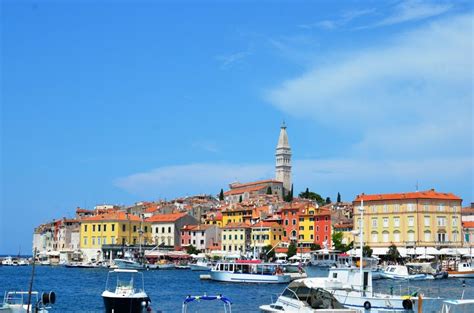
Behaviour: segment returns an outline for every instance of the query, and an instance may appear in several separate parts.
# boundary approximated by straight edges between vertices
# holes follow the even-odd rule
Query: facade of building
[[[230,223],[222,228],[222,235],[221,240],[222,250],[228,253],[239,253],[243,254],[250,250],[250,245],[251,241],[250,239],[251,233],[251,229],[250,225],[243,223]]]
[[[181,247],[186,247],[190,245],[194,246],[198,250],[205,252],[212,250],[216,250],[220,248],[221,244],[221,229],[216,225],[211,225],[202,224],[198,225],[185,225],[181,230]]]
[[[359,195],[353,202],[354,210],[354,230],[360,230],[360,207],[363,199],[364,211],[364,241],[371,247],[389,247],[392,243],[398,246],[438,247],[461,246],[462,241],[461,230],[461,207],[462,199],[451,193],[441,193],[433,189],[425,191],[390,194]]]
[[[271,179],[267,180],[264,180],[246,183],[233,183],[229,185],[230,190],[226,191],[224,194],[224,198],[226,202],[231,203],[238,203],[242,201],[247,201],[254,197],[261,195],[265,195],[270,188],[271,193],[280,196],[283,194],[283,182]]]
[[[263,221],[255,224],[251,226],[251,248],[255,248],[258,253],[261,253],[263,248],[270,245],[273,247],[280,243],[284,239],[283,234],[283,227],[275,222],[271,222]]]
[[[120,245],[125,246],[130,245],[149,244],[151,241],[151,225],[137,216],[121,211],[116,211],[109,213],[101,214],[85,218],[81,220],[80,233],[80,246],[86,260],[99,260],[103,259],[102,252],[102,245]]]
[[[181,245],[181,229],[186,225],[197,225],[198,221],[193,217],[185,213],[173,213],[169,214],[161,214],[155,215],[145,220],[151,224],[152,232],[152,239],[154,244],[171,248],[179,248]]]
[[[463,236],[463,246],[466,247],[470,248],[474,247],[474,221],[464,221],[462,222]]]

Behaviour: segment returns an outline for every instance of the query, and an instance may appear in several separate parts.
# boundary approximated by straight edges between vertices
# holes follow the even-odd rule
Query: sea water
[[[286,286],[285,284],[256,284],[226,283],[204,280],[200,280],[199,275],[207,272],[198,272],[187,270],[152,270],[144,272],[145,289],[152,301],[152,306],[155,311],[166,313],[171,312],[181,312],[183,301],[187,295],[217,295],[221,294],[231,299],[233,303],[231,312],[259,312],[259,305],[271,303]],[[48,311],[53,312],[104,312],[101,294],[105,288],[108,268],[90,269],[67,268],[59,266],[36,266],[33,289],[40,292],[55,291],[57,298],[56,304]],[[465,279],[465,289],[462,286],[462,279],[450,278],[448,279],[410,282],[408,286],[418,288],[426,296],[449,298],[460,298],[464,290],[464,298],[474,298],[474,279]],[[2,295],[7,291],[14,290],[28,290],[32,270],[31,266],[14,267],[6,266],[0,267],[0,291]],[[374,290],[381,292],[405,293],[409,283],[390,280],[376,280],[374,284]],[[188,305],[188,312],[223,312],[223,305],[217,301],[210,302],[202,301]],[[438,306],[430,308],[425,307],[423,311],[427,313],[436,312]],[[327,271],[321,270],[320,275],[327,276]]]

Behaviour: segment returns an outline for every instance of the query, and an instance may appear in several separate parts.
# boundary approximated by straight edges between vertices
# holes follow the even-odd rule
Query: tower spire
[[[289,194],[287,193],[290,192],[292,183],[291,174],[291,149],[289,144],[288,135],[286,129],[287,128],[284,120],[281,126],[279,137],[276,149],[276,180],[283,182],[283,195]]]

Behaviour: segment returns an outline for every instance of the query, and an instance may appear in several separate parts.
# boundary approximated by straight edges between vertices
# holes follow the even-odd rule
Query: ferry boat
[[[0,307],[0,313],[24,313],[28,312],[43,313],[48,313],[49,306],[55,303],[56,296],[54,292],[42,293],[40,298],[38,292],[36,291],[31,292],[30,303],[28,303],[28,299],[30,295],[28,291],[11,291],[5,293],[3,302]]]
[[[102,294],[106,313],[143,313],[151,311],[151,301],[144,289],[144,285],[143,274],[136,270],[116,269],[113,271],[109,271],[107,278],[106,287],[105,291]],[[137,275],[141,277],[141,282],[136,280]]]
[[[291,280],[291,276],[287,274],[284,274],[279,264],[269,263],[263,263],[259,260],[238,260],[234,262],[218,262],[211,270],[210,275],[210,279],[215,281],[228,282],[259,283],[289,283]]]
[[[289,284],[274,303],[267,305],[263,305],[259,307],[261,312],[268,313],[286,312],[291,313],[311,313],[315,312],[336,313],[358,313],[359,311],[352,309],[345,308],[339,301],[337,301],[331,293],[321,288],[308,286],[305,284],[305,280],[298,280]]]
[[[459,262],[455,268],[447,270],[448,274],[449,277],[466,278],[474,278],[474,263],[470,262]]]

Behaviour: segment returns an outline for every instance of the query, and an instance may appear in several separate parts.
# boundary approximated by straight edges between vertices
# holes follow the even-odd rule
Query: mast
[[[363,281],[363,234],[363,223],[364,225],[363,216],[363,210],[364,212],[363,203],[363,197],[361,200],[360,212],[361,216],[360,229],[360,265],[359,263],[360,271],[360,275],[361,293],[361,297],[363,294],[363,288],[364,290]]]

